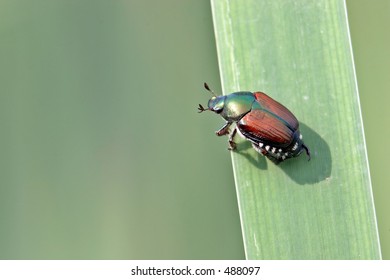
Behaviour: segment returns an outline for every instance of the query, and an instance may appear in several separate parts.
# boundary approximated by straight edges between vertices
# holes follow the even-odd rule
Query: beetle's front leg
[[[224,126],[220,129],[217,132],[216,130],[216,135],[218,136],[222,136],[228,134],[229,132],[229,128],[232,124],[232,122],[226,122]]]
[[[234,142],[234,138],[237,132],[237,128],[235,127],[231,134],[229,136],[229,145],[228,150],[235,150],[236,148],[236,143]]]

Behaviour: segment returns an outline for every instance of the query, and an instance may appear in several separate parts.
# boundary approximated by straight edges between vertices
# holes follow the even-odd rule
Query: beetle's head
[[[223,111],[225,102],[226,96],[216,96],[214,92],[211,90],[207,84],[208,83],[204,83],[204,87],[213,95],[209,101],[207,107],[209,108],[204,108],[200,103],[198,108],[199,112],[199,113],[209,110],[219,114]]]

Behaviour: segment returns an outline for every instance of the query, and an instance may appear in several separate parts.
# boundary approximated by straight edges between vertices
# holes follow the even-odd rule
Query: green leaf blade
[[[275,165],[255,152],[245,140],[238,143],[238,152],[232,153],[232,158],[247,259],[381,259],[361,115],[347,21],[345,3],[339,0],[327,1],[258,1],[254,0],[236,1],[221,1],[211,0],[222,84],[224,94],[240,90],[263,91],[289,108],[299,118],[305,143],[311,148],[312,159],[309,163],[304,154],[297,158]]]

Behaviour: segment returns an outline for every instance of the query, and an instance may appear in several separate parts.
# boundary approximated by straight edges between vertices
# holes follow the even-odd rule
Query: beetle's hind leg
[[[302,144],[302,146],[305,150],[308,157],[308,161],[310,161],[311,157],[310,151],[308,147],[304,144]]]
[[[276,165],[278,165],[286,159],[281,158],[277,158],[268,153],[268,154],[265,155],[266,157]]]
[[[260,148],[258,144],[257,143],[253,143],[252,141],[252,146],[255,150],[256,151],[260,154],[264,156],[268,153],[264,150],[265,149]]]
[[[261,145],[260,147],[259,143],[252,143],[252,147],[260,154],[266,157],[275,164],[277,165],[283,161],[285,160],[282,157],[278,158],[274,156],[265,149],[261,148]]]

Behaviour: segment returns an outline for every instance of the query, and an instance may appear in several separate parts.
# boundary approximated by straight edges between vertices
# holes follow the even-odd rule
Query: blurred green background
[[[1,127],[0,150],[0,259],[243,259],[244,255],[234,183],[226,139],[215,137],[214,131],[222,125],[222,120],[211,114],[197,114],[197,103],[205,104],[209,96],[201,86],[206,80],[216,92],[221,92],[209,0],[130,1],[126,0],[0,0],[0,117]],[[390,2],[386,0],[349,0],[348,5],[351,31],[367,141],[376,206],[384,258],[390,259],[390,224],[387,218],[390,175],[387,166],[387,144],[390,96],[389,65],[390,36],[387,30],[390,20]]]

